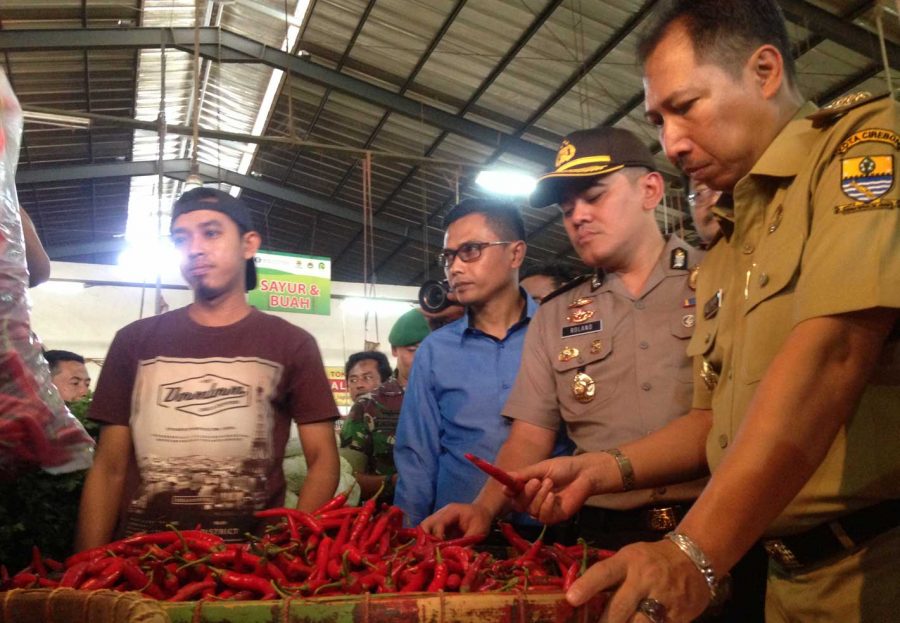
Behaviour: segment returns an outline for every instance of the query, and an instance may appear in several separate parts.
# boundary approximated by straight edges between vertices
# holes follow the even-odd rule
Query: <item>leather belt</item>
[[[580,526],[584,526],[597,531],[614,532],[647,531],[664,533],[673,530],[686,514],[690,507],[690,503],[646,506],[627,510],[613,510],[587,506],[582,508],[578,515],[578,522]]]
[[[900,525],[900,500],[889,500],[853,512],[835,520],[821,524],[804,532],[779,538],[762,540],[762,544],[770,558],[784,570],[793,571],[807,567],[852,550],[872,539]]]

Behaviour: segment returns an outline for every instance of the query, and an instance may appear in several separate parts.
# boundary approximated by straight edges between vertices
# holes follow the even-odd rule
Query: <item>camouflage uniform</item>
[[[391,378],[372,392],[361,397],[355,402],[341,429],[341,443],[342,453],[359,453],[359,461],[350,461],[356,464],[363,464],[365,473],[390,477],[396,473],[393,456],[396,430],[401,408],[404,392],[397,379]],[[379,499],[390,503],[393,497],[393,488],[391,478],[387,478],[384,491]]]

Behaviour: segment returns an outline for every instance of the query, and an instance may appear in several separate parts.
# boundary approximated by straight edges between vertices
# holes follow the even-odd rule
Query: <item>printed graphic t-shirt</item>
[[[253,511],[283,504],[285,485],[282,462],[292,421],[303,424],[336,419],[338,414],[316,342],[310,334],[284,320],[255,310],[238,322],[224,327],[204,327],[191,320],[185,307],[171,312],[135,322],[117,332],[106,358],[91,407],[90,418],[104,423],[131,426],[133,445],[116,536],[164,529],[168,522],[187,529],[198,525],[229,540],[239,540],[257,527]]]

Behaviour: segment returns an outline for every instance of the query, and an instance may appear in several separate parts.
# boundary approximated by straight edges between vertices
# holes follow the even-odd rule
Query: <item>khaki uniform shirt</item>
[[[731,444],[763,375],[794,326],[806,319],[880,307],[900,307],[900,207],[897,176],[898,137],[895,104],[887,98],[854,107],[841,116],[836,113],[817,129],[806,116],[816,111],[812,104],[806,104],[776,138],[750,172],[735,186],[733,216],[722,225],[726,234],[706,256],[699,271],[697,293],[697,330],[689,346],[689,354],[698,356],[696,388],[695,407],[706,407],[710,404],[705,381],[715,388],[711,403],[715,419],[707,444],[707,457],[713,471]],[[855,413],[836,438],[821,466],[767,532],[769,536],[791,534],[888,498],[900,498],[900,365],[896,329],[886,347],[879,371],[867,387]]]
[[[556,431],[563,420],[577,453],[599,451],[633,441],[659,429],[690,410],[692,391],[692,364],[685,351],[695,323],[694,293],[689,286],[689,269],[698,263],[702,253],[672,235],[639,297],[631,296],[616,274],[600,275],[546,301],[533,319],[526,336],[521,365],[514,387],[503,411],[505,416]],[[695,499],[706,480],[651,490],[641,490],[589,498],[588,505],[626,510],[658,501]],[[578,373],[589,376],[594,386],[594,398],[580,403],[572,391]]]

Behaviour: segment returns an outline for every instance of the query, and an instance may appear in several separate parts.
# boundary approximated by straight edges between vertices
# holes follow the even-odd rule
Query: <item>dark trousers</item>
[[[690,509],[690,504],[671,504],[663,508],[651,507],[622,511],[585,507],[575,518],[574,531],[590,545],[598,548],[616,550],[635,542],[657,542],[676,526],[670,523],[653,520],[671,517],[676,525]],[[732,596],[718,611],[708,612],[696,620],[708,623],[764,623],[764,616],[768,558],[761,546],[756,545],[731,569],[732,583]]]

